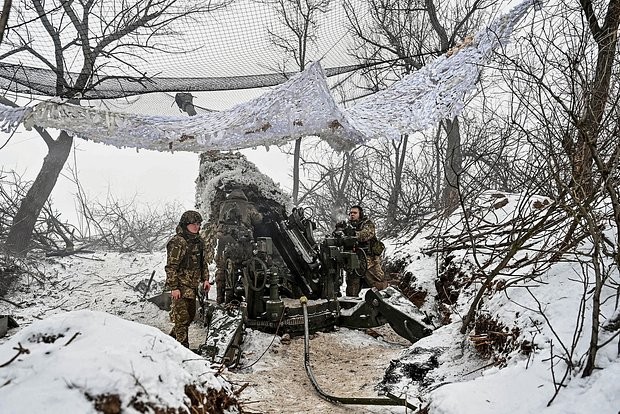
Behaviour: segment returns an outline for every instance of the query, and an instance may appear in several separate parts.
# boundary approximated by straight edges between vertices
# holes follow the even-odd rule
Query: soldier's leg
[[[174,336],[178,342],[179,342],[184,346],[189,348],[188,331],[189,326],[195,315],[196,306],[195,303],[195,299],[190,299],[182,298],[173,301],[172,308],[172,316],[174,324]],[[192,302],[193,304],[193,315],[191,315],[192,309]]]
[[[229,259],[226,261],[225,272],[225,278],[226,282],[225,285],[225,303],[231,303],[235,298],[234,292],[234,288],[236,283],[237,272],[236,263]]]
[[[377,288],[379,290],[385,289],[387,287],[387,283],[385,279],[384,273],[381,266],[381,259],[377,256],[372,257],[367,257],[367,270],[365,274],[365,278],[368,286]]]
[[[353,272],[346,272],[346,296],[357,296],[361,290],[361,280],[359,276]]]
[[[215,260],[217,269],[215,274],[216,288],[217,297],[216,298],[216,302],[219,304],[223,304],[225,301],[226,277],[226,260],[224,257],[224,250],[225,244],[222,239],[218,240],[217,252]]]
[[[218,263],[218,267],[215,273],[216,291],[217,294],[216,301],[219,305],[220,304],[224,303],[225,299],[226,270],[222,269]]]

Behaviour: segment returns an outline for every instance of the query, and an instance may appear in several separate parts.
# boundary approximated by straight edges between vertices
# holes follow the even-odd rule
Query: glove
[[[355,228],[351,227],[346,227],[344,230],[344,234],[347,236],[355,236],[356,234]]]
[[[336,223],[336,225],[335,226],[337,230],[341,230],[347,227],[347,223],[344,221],[343,221]]]

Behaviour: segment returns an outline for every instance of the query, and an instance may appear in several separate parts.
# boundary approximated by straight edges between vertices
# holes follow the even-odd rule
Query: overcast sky
[[[80,182],[87,195],[104,202],[107,193],[121,200],[131,200],[135,195],[137,203],[154,205],[178,201],[185,209],[194,207],[195,187],[195,180],[198,175],[199,154],[187,152],[168,153],[145,150],[121,149],[76,138],[74,142],[75,147],[52,194],[53,203],[57,210],[70,221],[75,218],[74,204],[76,187],[70,178],[70,168],[77,164]],[[33,180],[39,172],[43,160],[47,152],[47,147],[38,135],[20,128],[18,132],[0,152],[0,166],[4,172],[14,170],[26,180]],[[261,148],[241,151],[264,172],[286,189],[291,187],[289,174],[292,170],[292,160],[274,146],[268,152]],[[1,133],[0,147],[9,136]]]

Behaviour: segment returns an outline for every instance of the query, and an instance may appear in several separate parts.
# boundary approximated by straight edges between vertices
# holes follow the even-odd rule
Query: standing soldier
[[[205,244],[199,233],[202,220],[200,213],[191,210],[183,213],[176,229],[176,235],[171,238],[167,245],[166,284],[171,291],[172,306],[171,315],[174,325],[171,335],[184,346],[189,348],[188,329],[196,314],[196,301],[199,283],[206,292],[210,290],[208,263],[212,258],[212,253],[205,251]]]
[[[378,255],[376,249],[372,248],[372,243],[379,243],[376,237],[375,224],[365,216],[362,207],[358,205],[355,205],[350,207],[348,224],[352,227],[358,240],[358,247],[362,249],[366,254],[367,269],[363,277],[368,287],[374,287],[380,290],[387,287],[381,265],[380,251]],[[361,290],[361,278],[354,272],[347,272],[346,277],[346,296],[357,296]]]
[[[227,286],[226,275],[226,263],[229,258],[237,265],[250,258],[252,254],[253,227],[262,221],[262,215],[258,212],[253,203],[249,202],[244,192],[239,189],[234,189],[222,203],[219,210],[217,234],[217,253],[215,258],[217,267],[215,278],[217,293],[217,304],[227,303],[232,299],[234,286]]]

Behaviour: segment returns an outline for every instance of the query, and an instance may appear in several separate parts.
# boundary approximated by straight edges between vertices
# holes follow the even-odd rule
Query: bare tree
[[[317,38],[318,23],[320,16],[328,11],[331,0],[263,0],[265,4],[270,5],[275,12],[279,22],[284,26],[284,31],[274,27],[267,29],[273,44],[282,49],[288,57],[292,57],[299,70],[303,71],[308,63],[308,52]],[[292,197],[294,205],[298,205],[299,199],[301,143],[302,138],[298,138],[295,143],[294,151],[293,182]],[[286,63],[280,70],[287,73]]]
[[[0,57],[21,56],[35,61],[56,73],[56,95],[78,104],[81,93],[94,89],[101,82],[112,79],[129,79],[136,82],[149,82],[146,73],[141,72],[133,62],[140,59],[140,54],[150,50],[161,50],[165,47],[156,36],[172,23],[184,19],[190,19],[224,6],[227,0],[221,2],[172,0],[105,0],[63,1],[21,0],[18,11],[10,25],[13,28],[5,38],[5,43],[10,45],[11,49]],[[49,149],[41,169],[33,184],[21,202],[6,242],[7,247],[13,254],[24,255],[28,249],[35,221],[52,190],[72,148],[73,138],[63,131],[55,139],[45,130],[36,128]],[[35,41],[40,45],[45,35],[48,42],[46,47],[34,47]],[[77,74],[71,73],[70,68],[77,63],[81,68]]]
[[[586,233],[593,249],[588,262],[595,276],[592,286],[592,314],[589,351],[582,375],[589,376],[594,370],[597,353],[600,347],[600,333],[601,319],[605,317],[601,306],[608,279],[605,269],[605,258],[614,260],[616,268],[620,265],[618,258],[618,240],[611,242],[604,230],[611,222],[617,235],[620,227],[619,182],[620,143],[617,138],[619,129],[618,113],[620,104],[617,65],[618,30],[620,26],[620,1],[612,0],[595,4],[588,0],[581,0],[574,8],[554,9],[555,23],[553,33],[546,24],[542,26],[542,34],[531,39],[530,44],[538,52],[518,65],[519,84],[528,85],[533,92],[521,96],[521,106],[528,111],[524,114],[533,121],[537,133],[543,132],[534,142],[545,145],[543,154],[558,171],[555,182],[559,193],[564,195],[562,202],[567,205],[566,213],[571,219],[558,250],[562,252],[572,248],[582,232]],[[611,213],[604,208],[606,204],[612,207]],[[542,67],[545,71],[542,75],[538,69]],[[525,92],[521,86],[518,93]],[[538,96],[543,98],[529,100]]]
[[[77,226],[70,222],[55,208],[51,197],[46,201],[34,226],[31,245],[51,256],[65,256],[82,252],[88,249],[100,248],[119,251],[135,251],[150,252],[162,248],[170,236],[170,229],[174,228],[178,219],[179,205],[167,203],[158,205],[154,208],[148,205],[138,206],[135,198],[128,200],[119,200],[108,194],[104,202],[88,199],[79,182],[77,170],[71,170],[72,176],[77,188],[76,202],[79,206],[77,213]],[[8,235],[11,224],[10,218],[14,216],[19,207],[18,200],[23,199],[32,183],[23,180],[21,176],[12,171],[0,171],[0,244],[4,243]],[[11,281],[0,278],[0,282],[10,286]]]
[[[353,149],[352,151],[339,153],[330,150],[324,142],[319,142],[311,139],[306,141],[309,148],[305,148],[303,152],[305,155],[300,158],[303,168],[307,175],[307,180],[300,182],[301,195],[297,203],[311,206],[314,213],[314,219],[317,223],[319,231],[326,233],[332,232],[335,222],[345,219],[344,209],[351,205],[360,202],[353,198],[350,192],[352,177],[359,161],[357,154],[360,148]]]
[[[592,181],[594,154],[601,139],[605,137],[604,123],[610,102],[612,69],[616,60],[618,37],[618,30],[620,26],[620,0],[610,0],[605,5],[595,4],[590,0],[580,0],[582,15],[586,22],[590,32],[591,38],[596,43],[596,59],[594,72],[583,87],[583,105],[581,113],[575,113],[575,136],[572,141],[565,142],[564,145],[573,166],[574,185],[586,196],[594,189]]]
[[[366,16],[353,1],[345,1],[345,8],[349,21],[358,40],[357,59],[376,66],[365,71],[367,86],[370,90],[379,90],[394,81],[423,67],[428,59],[446,52],[467,36],[480,20],[481,11],[494,5],[495,1],[473,1],[453,7],[443,4],[439,8],[434,0],[371,0],[367,6],[371,21],[368,25]],[[442,170],[444,176],[442,201],[448,212],[456,208],[458,199],[457,188],[458,177],[462,172],[461,134],[458,119],[444,121],[442,125],[446,138],[443,166]],[[396,174],[391,184],[391,193],[388,200],[387,225],[393,227],[398,226],[396,213],[399,200],[402,195],[402,162],[408,149],[409,136],[402,136],[400,142],[394,145],[392,158],[395,160]]]
[[[302,165],[307,179],[302,182],[300,202],[313,207],[320,231],[331,232],[335,223],[346,218],[345,209],[352,204],[362,204],[377,222],[380,236],[394,236],[420,224],[420,219],[431,211],[432,201],[436,196],[434,186],[429,186],[427,178],[435,166],[429,162],[428,149],[424,143],[417,145],[415,151],[408,151],[403,159],[397,160],[393,158],[393,147],[398,143],[390,141],[381,141],[373,142],[369,145],[361,145],[348,152],[338,153],[331,151],[327,144],[306,139],[307,145],[303,152]],[[401,201],[397,206],[396,215],[400,217],[408,217],[407,225],[391,228],[385,224],[393,180],[397,177],[399,164],[402,168]]]
[[[75,240],[80,238],[79,231],[65,222],[60,213],[55,210],[50,199],[46,201],[36,222],[33,231],[33,244],[40,248],[47,250],[53,250],[58,249],[62,246],[67,249],[72,248]],[[23,180],[21,176],[12,171],[0,171],[0,215],[4,218],[0,220],[0,241],[5,242],[11,226],[11,217],[14,217],[19,207],[18,201],[24,197],[32,183]]]
[[[524,181],[512,180],[523,194],[547,194],[553,201],[545,214],[530,222],[524,219],[511,223],[510,237],[494,247],[493,256],[503,258],[493,266],[483,262],[476,265],[482,277],[482,284],[463,321],[462,332],[467,332],[481,302],[498,275],[509,273],[511,267],[535,266],[530,276],[569,255],[576,258],[584,270],[583,307],[587,303],[591,320],[589,333],[576,332],[575,342],[589,334],[589,348],[581,363],[573,359],[574,346],[567,347],[562,357],[568,368],[583,367],[582,376],[590,376],[595,368],[598,351],[620,334],[619,330],[602,331],[602,326],[618,309],[618,285],[614,278],[620,268],[619,244],[620,240],[620,144],[618,137],[620,129],[620,77],[618,72],[617,39],[620,22],[620,0],[610,0],[593,5],[590,1],[551,5],[541,10],[526,37],[520,38],[510,56],[504,56],[499,69],[512,96],[507,122],[521,159],[516,168],[524,173]],[[472,249],[490,249],[491,245],[478,243],[482,236],[467,230],[463,242]],[[465,195],[461,194],[460,201],[467,220],[474,216]],[[529,251],[525,259],[518,259],[533,244],[538,246],[535,253]]]

